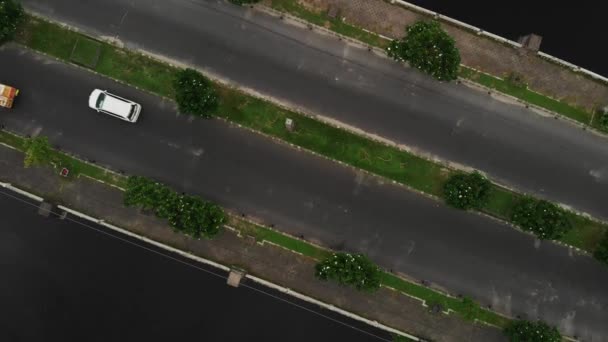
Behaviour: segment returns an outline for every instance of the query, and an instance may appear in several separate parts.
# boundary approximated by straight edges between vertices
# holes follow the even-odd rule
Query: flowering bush
[[[381,274],[381,269],[365,256],[361,254],[339,253],[334,254],[316,265],[316,276],[323,280],[333,280],[342,285],[350,285],[360,290],[371,291],[377,290],[380,286]]]
[[[213,112],[217,109],[219,101],[218,96],[214,87],[210,80],[197,71],[192,69],[183,69],[178,72],[173,84],[176,94],[176,100],[180,112],[199,116],[209,118]]]
[[[526,231],[530,231],[537,235],[540,239],[557,239],[564,235],[567,231],[571,229],[571,224],[566,216],[566,212],[554,204],[544,200],[539,200],[532,198],[524,198],[517,203],[514,207],[512,217],[512,221]]]
[[[0,44],[5,42],[13,38],[18,26],[24,18],[24,11],[20,3],[14,0],[0,0]]]
[[[556,328],[552,327],[541,321],[533,322],[522,320],[518,320],[514,321],[505,328],[504,332],[511,342],[562,342],[562,337]]]
[[[411,66],[419,69],[429,74],[439,80],[452,80],[457,79],[460,62],[460,55],[454,41],[441,27],[437,21],[420,21],[406,28],[406,37],[399,40],[393,40],[387,48],[387,52],[388,56],[398,61],[407,61]]]
[[[491,184],[487,179],[477,172],[470,174],[455,174],[444,184],[444,196],[447,204],[454,207],[467,210],[474,208],[480,208],[487,200]]]
[[[225,214],[222,208],[212,203],[203,200],[194,196],[178,194],[166,186],[162,184],[143,177],[133,176],[128,178],[127,188],[124,194],[124,202],[126,206],[138,206],[147,209],[152,209],[159,218],[166,219],[173,228],[184,233],[192,236],[198,238],[202,236],[208,237],[212,237],[218,234],[226,220]]]
[[[596,259],[608,265],[608,232],[606,232],[602,240],[600,241],[593,254]]]

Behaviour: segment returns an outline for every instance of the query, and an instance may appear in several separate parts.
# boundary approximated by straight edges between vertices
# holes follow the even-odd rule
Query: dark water
[[[207,342],[222,341],[382,341],[390,338],[387,334],[370,327],[247,282],[239,288],[232,288],[226,285],[226,273],[199,265],[189,267],[191,263],[148,246],[138,247],[139,243],[111,233],[87,222],[80,223],[56,218],[45,218],[36,214],[37,208],[9,197],[0,189],[0,333],[0,342],[23,341],[101,341],[203,341]]]
[[[519,36],[535,32],[543,37],[541,51],[580,66],[604,76],[608,76],[608,7],[608,2],[587,0],[579,1],[525,1],[521,0],[503,1],[490,1],[468,0],[453,1],[445,0],[407,0],[409,2],[454,18],[478,27],[484,30],[504,37],[516,41]]]

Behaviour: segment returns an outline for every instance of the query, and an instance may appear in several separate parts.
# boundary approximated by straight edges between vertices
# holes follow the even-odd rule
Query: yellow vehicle
[[[11,108],[13,104],[14,98],[18,95],[19,91],[18,89],[6,85],[0,84],[0,107]]]

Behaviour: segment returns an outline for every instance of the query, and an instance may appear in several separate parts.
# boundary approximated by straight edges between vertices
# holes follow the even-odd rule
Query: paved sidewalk
[[[19,152],[0,145],[0,180],[67,206],[153,239],[206,258],[228,265],[236,265],[245,269],[250,273],[265,279],[398,329],[435,341],[505,341],[499,330],[479,324],[466,322],[454,315],[432,314],[419,301],[391,290],[383,289],[373,294],[363,294],[351,289],[316,280],[313,273],[314,261],[308,257],[304,257],[272,245],[260,245],[238,237],[234,232],[228,230],[212,241],[204,240],[195,240],[174,232],[163,222],[138,210],[122,207],[122,191],[87,178],[82,178],[72,181],[59,178],[50,168],[30,168],[26,169],[22,168],[23,154]]]
[[[595,107],[608,105],[608,86],[536,56],[536,54],[523,49],[518,49],[475,34],[466,30],[442,22],[442,25],[455,40],[457,45],[460,50],[463,64],[499,77],[504,77],[512,72],[524,75],[531,89],[558,99],[563,99],[572,104],[591,109]],[[347,22],[391,38],[397,38],[402,37],[406,26],[426,17],[418,13],[382,0],[297,0],[300,4],[313,11],[326,12],[331,5],[340,9],[340,14]],[[513,40],[517,37],[505,37]]]

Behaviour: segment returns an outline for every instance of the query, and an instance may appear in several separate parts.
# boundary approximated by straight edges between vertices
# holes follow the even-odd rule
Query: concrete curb
[[[231,268],[222,264],[216,262],[170,246],[156,241],[106,222],[102,219],[98,219],[78,211],[62,205],[58,205],[57,208],[82,219],[101,225],[114,231],[154,246],[197,262],[217,268],[230,273]],[[279,285],[255,276],[247,274],[246,277],[257,283],[276,290],[312,304],[318,305],[323,308],[340,314],[349,318],[354,319],[372,326],[386,331],[390,333],[401,335],[413,340],[423,342],[425,341],[417,337],[377,322],[373,321],[330,304],[326,303]],[[39,202],[43,202],[44,198],[20,189],[13,186],[9,183],[0,182],[0,186],[26,197],[33,199]]]
[[[360,316],[323,302],[299,293],[288,288],[282,287],[257,277],[247,274],[246,277],[257,283],[265,286],[271,288],[313,304],[315,304],[331,311],[339,313],[347,317],[363,322],[367,324],[394,334],[401,335],[413,340],[416,341],[424,342],[424,340],[412,335],[405,333],[382,324],[376,321],[372,321]]]
[[[9,183],[6,183],[0,182],[0,186],[4,188],[8,189],[21,195],[29,198],[39,202],[43,202],[44,200],[43,198],[25,191],[20,189],[13,186]]]

